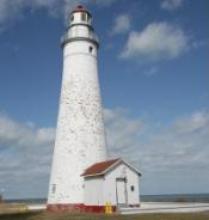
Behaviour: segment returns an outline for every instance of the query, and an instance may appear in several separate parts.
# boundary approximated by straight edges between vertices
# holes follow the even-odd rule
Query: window
[[[56,191],[56,184],[52,184],[52,193],[54,194]]]
[[[93,47],[91,45],[89,48],[89,53],[92,53],[93,51]]]
[[[81,19],[82,21],[86,21],[86,13],[82,13],[81,15]]]
[[[132,193],[135,189],[135,188],[132,184],[131,189]]]
[[[74,16],[72,14],[71,19],[71,21],[74,21]]]
[[[89,15],[87,15],[87,21],[90,22],[91,20],[91,16]]]

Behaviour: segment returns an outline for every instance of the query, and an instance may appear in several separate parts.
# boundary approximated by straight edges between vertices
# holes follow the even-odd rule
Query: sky
[[[138,168],[142,173],[140,186],[141,194],[205,193],[209,193],[209,70],[209,0],[203,0],[93,0],[83,0],[82,3],[91,11],[96,32],[99,36],[101,45],[99,51],[99,74],[104,111],[105,124],[108,146],[109,157],[122,157]],[[47,197],[50,170],[53,151],[62,73],[62,51],[60,47],[60,38],[64,34],[68,14],[79,1],[73,0],[0,0],[0,193],[6,198],[43,198]]]

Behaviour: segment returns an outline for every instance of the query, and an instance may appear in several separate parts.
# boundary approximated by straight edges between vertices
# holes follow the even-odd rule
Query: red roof
[[[87,12],[89,14],[91,13],[82,5],[78,5],[72,12],[72,13],[77,12]]]
[[[106,170],[117,162],[121,160],[122,159],[118,158],[116,159],[110,160],[101,162],[94,164],[86,169],[82,175],[80,176],[90,176],[98,174],[101,174],[102,175]]]

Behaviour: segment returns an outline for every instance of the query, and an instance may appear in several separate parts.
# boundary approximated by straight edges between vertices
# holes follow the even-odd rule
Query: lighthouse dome
[[[68,43],[74,41],[85,41],[90,42],[94,44],[98,47],[99,47],[99,40],[97,36],[94,31],[94,29],[92,25],[92,16],[90,12],[83,6],[82,5],[78,5],[71,13],[69,17],[69,24],[67,28],[67,32],[64,35],[61,40],[61,45],[62,47]]]
[[[91,27],[92,20],[92,16],[90,12],[82,5],[79,5],[71,12],[70,17],[70,26],[78,24],[83,24],[90,25]]]

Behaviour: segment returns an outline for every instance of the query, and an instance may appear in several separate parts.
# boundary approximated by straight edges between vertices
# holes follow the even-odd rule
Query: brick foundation
[[[65,211],[79,213],[104,213],[105,211],[105,206],[89,206],[82,204],[48,204],[47,206],[47,210],[53,212],[61,212]],[[116,212],[116,206],[112,206],[113,212]]]

